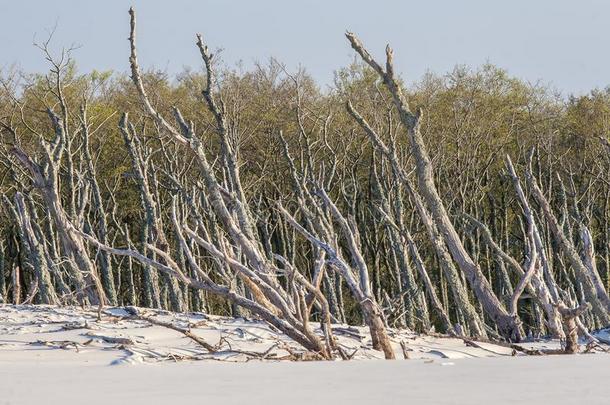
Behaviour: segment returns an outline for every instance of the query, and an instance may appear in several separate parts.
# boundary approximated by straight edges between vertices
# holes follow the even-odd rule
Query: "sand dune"
[[[402,330],[390,330],[397,353],[406,352],[410,360],[384,361],[382,353],[373,350],[366,328],[335,324],[335,332],[344,351],[354,356],[352,361],[316,362],[287,361],[303,352],[297,344],[260,321],[195,314],[178,314],[140,309],[139,313],[158,324],[131,317],[129,312],[122,308],[106,309],[98,322],[96,309],[64,307],[6,305],[0,307],[0,385],[3,404],[70,403],[104,404],[113,403],[148,404],[202,400],[225,404],[262,403],[402,403],[406,402],[444,404],[521,403],[542,400],[551,403],[571,403],[572,398],[589,403],[606,403],[610,390],[605,382],[610,364],[610,357],[600,353],[606,346],[591,350],[592,354],[569,356],[527,356],[503,346],[480,342],[468,345],[461,339],[420,335]],[[557,348],[559,343],[551,340],[523,344],[528,348]],[[195,340],[167,326],[194,333]],[[211,353],[196,341],[200,340],[216,349]]]

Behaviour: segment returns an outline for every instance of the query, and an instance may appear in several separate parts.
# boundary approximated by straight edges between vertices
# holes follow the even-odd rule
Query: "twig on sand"
[[[131,337],[115,336],[109,336],[93,332],[89,332],[83,335],[87,336],[93,339],[100,339],[107,343],[123,345],[133,345],[136,343]]]
[[[320,360],[324,360],[324,358],[318,353],[313,352],[309,351],[301,352],[294,351],[289,345],[285,344],[277,345],[281,348],[288,352],[290,356],[285,356],[277,359],[280,360],[307,361]]]
[[[125,307],[125,310],[130,314],[130,318],[135,319],[143,320],[152,324],[168,328],[174,330],[183,334],[203,347],[210,353],[215,353],[218,351],[218,347],[213,346],[200,337],[191,332],[190,330],[179,327],[169,322],[166,322],[155,319],[153,317],[147,316],[143,314],[134,307]]]
[[[357,339],[360,341],[364,338],[363,337],[360,333],[358,329],[350,327],[333,327],[332,329],[333,333],[337,333],[346,335]]]
[[[528,355],[540,356],[545,355],[551,355],[566,354],[565,349],[529,349],[519,345],[515,344],[511,344],[511,347],[515,350],[524,353]]]
[[[71,330],[86,329],[91,329],[91,327],[86,320],[84,323],[76,322],[63,323],[63,321],[61,321],[62,325],[61,324],[61,329],[67,331]]]
[[[45,346],[55,348],[60,348],[66,350],[72,347],[79,353],[79,346],[83,347],[89,345],[94,339],[90,339],[85,342],[81,343],[80,342],[64,340],[60,341],[47,341],[39,340],[29,343],[29,345],[41,346]]]

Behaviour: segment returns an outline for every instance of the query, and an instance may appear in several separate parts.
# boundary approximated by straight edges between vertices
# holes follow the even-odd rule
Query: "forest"
[[[388,327],[512,344],[545,336],[560,340],[565,354],[579,351],[579,340],[610,324],[610,89],[596,89],[585,95],[567,96],[546,85],[526,82],[491,64],[475,68],[459,66],[447,74],[428,74],[419,79],[399,77],[390,46],[383,51],[368,49],[355,33],[345,33],[354,54],[353,64],[337,68],[332,86],[319,86],[304,69],[292,71],[275,58],[250,68],[226,66],[201,35],[193,39],[202,64],[173,77],[162,71],[139,68],[135,11],[130,10],[130,38],[125,44],[125,72],[80,72],[72,49],[55,52],[50,39],[37,45],[49,71],[37,75],[6,67],[0,78],[0,302],[104,307],[129,306],[262,319],[320,359],[349,358],[336,342],[332,324],[367,325],[375,348],[389,360],[397,357],[388,337]]]

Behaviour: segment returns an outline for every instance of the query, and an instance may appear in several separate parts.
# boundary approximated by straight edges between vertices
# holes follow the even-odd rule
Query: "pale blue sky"
[[[194,34],[201,31],[211,48],[223,48],[222,58],[230,65],[241,59],[246,65],[274,56],[293,69],[300,63],[322,84],[331,82],[334,70],[350,63],[353,53],[343,35],[346,28],[356,32],[375,55],[382,57],[385,44],[389,42],[395,50],[397,68],[408,81],[420,78],[427,70],[444,73],[457,64],[478,66],[488,61],[507,69],[512,74],[533,82],[541,79],[566,93],[583,93],[594,87],[604,87],[610,84],[610,0],[505,0],[432,0],[428,1],[368,0],[257,0],[172,0],[107,0],[103,1],[65,0],[0,0],[0,45],[0,68],[16,63],[28,71],[41,71],[47,68],[39,50],[31,46],[34,35],[41,40],[46,37],[46,30],[58,23],[53,45],[57,47],[79,44],[83,46],[74,54],[83,71],[112,69],[126,73],[128,66],[128,7],[134,5],[138,14],[139,54],[142,66],[165,69],[173,75],[185,66],[200,68]]]

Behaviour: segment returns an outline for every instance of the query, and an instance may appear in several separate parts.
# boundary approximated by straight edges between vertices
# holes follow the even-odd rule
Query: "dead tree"
[[[160,214],[158,205],[153,194],[151,182],[150,159],[136,134],[135,126],[128,122],[128,117],[125,113],[121,119],[119,126],[131,159],[134,176],[139,187],[141,202],[145,214],[143,230],[142,234],[146,244],[155,244],[159,249],[168,252],[170,246],[164,230],[164,226]],[[145,287],[145,303],[150,306],[160,307],[159,281],[155,270],[149,267],[144,267]],[[175,279],[164,274],[164,281],[168,288],[172,310],[179,312],[184,310],[183,298],[178,284]]]
[[[468,294],[456,269],[438,227],[425,206],[419,194],[415,192],[408,177],[397,156],[395,146],[388,147],[378,134],[348,101],[346,105],[349,113],[361,127],[373,145],[383,156],[389,160],[392,166],[394,176],[405,186],[426,229],[432,242],[442,270],[448,281],[455,301],[459,311],[463,312],[470,333],[474,336],[486,337],[487,335],[482,320],[469,300]]]
[[[388,336],[382,311],[371,289],[368,266],[363,258],[359,232],[352,218],[346,218],[329,196],[323,187],[313,183],[311,187],[306,186],[306,182],[315,182],[314,178],[305,181],[303,174],[298,173],[286,142],[280,133],[283,145],[284,155],[289,164],[299,206],[309,230],[304,227],[280,204],[278,208],[280,212],[288,222],[292,226],[312,244],[316,250],[325,252],[326,260],[331,267],[340,274],[362,311],[364,319],[370,330],[374,348],[383,351],[387,359],[394,359],[395,355]],[[313,274],[314,285],[319,285],[323,277],[323,268],[319,268]],[[341,253],[339,246],[339,239],[344,241],[351,260],[346,260]],[[341,238],[335,230],[333,222],[338,226]],[[314,170],[310,167],[309,174]]]
[[[409,265],[407,252],[404,248],[404,242],[401,236],[401,231],[406,229],[404,224],[403,193],[399,176],[396,173],[393,177],[395,189],[390,197],[389,192],[382,184],[374,164],[373,165],[373,181],[380,200],[380,210],[385,219],[393,224],[386,227],[390,242],[392,251],[396,261],[397,273],[396,277],[399,281],[399,287],[400,295],[405,296],[404,305],[406,307],[403,311],[409,314],[411,319],[407,326],[414,328],[413,316],[416,315],[422,324],[424,330],[430,330],[430,324],[426,308],[424,294],[417,291],[416,281],[412,270]],[[430,282],[424,267],[418,267],[417,259],[413,254],[414,252],[410,246],[411,255],[426,286],[426,290],[430,293],[429,286],[426,281]],[[390,203],[391,196],[393,200],[393,204]],[[449,329],[452,329],[449,322]],[[448,321],[443,318],[443,322]],[[418,249],[413,245],[416,251]],[[433,301],[434,304],[439,303]]]
[[[419,189],[446,244],[453,258],[464,273],[483,308],[498,328],[502,336],[511,341],[517,341],[521,339],[519,318],[510,314],[495,294],[480,268],[469,255],[453,225],[435,185],[432,165],[424,144],[420,129],[421,109],[416,113],[412,113],[399,85],[394,75],[393,58],[393,53],[390,47],[386,47],[386,69],[379,65],[365,49],[360,41],[352,33],[347,33],[347,37],[355,51],[361,56],[364,61],[376,71],[391,94],[403,125],[404,125],[411,148],[415,160]]]
[[[309,323],[309,313],[303,305],[304,297],[302,292],[294,296],[289,294],[278,281],[278,276],[284,272],[267,258],[254,232],[251,217],[241,185],[235,148],[229,143],[223,102],[218,103],[214,93],[215,79],[211,55],[199,35],[197,43],[207,70],[207,82],[203,92],[204,99],[217,124],[216,131],[222,146],[222,162],[227,174],[226,180],[219,181],[209,161],[201,139],[195,132],[193,124],[186,121],[178,110],[174,108],[178,129],[165,120],[154,108],[149,100],[143,85],[136,56],[135,35],[136,22],[134,9],[130,9],[131,23],[131,33],[130,38],[132,79],[147,112],[165,132],[177,142],[189,148],[197,158],[204,181],[207,197],[216,217],[226,233],[218,245],[211,242],[205,227],[198,223],[195,229],[179,222],[176,216],[175,204],[172,219],[176,235],[191,267],[196,269],[201,281],[188,277],[178,266],[169,253],[148,242],[145,246],[161,258],[157,261],[131,249],[115,249],[101,243],[90,235],[80,234],[96,246],[114,254],[130,256],[163,272],[178,278],[192,287],[201,289],[228,299],[260,316],[310,350],[314,351],[324,358],[331,358],[335,347],[330,326],[327,322],[322,324],[325,337],[323,341],[313,331]],[[186,239],[185,235],[215,258],[227,264],[229,268],[244,280],[254,299],[249,299],[224,286],[217,284],[199,266]],[[311,288],[300,276],[293,279],[300,286],[299,290]],[[235,246],[230,248],[227,236]],[[316,299],[323,299],[318,293]]]
[[[43,164],[36,163],[28,154],[18,147],[13,147],[12,152],[15,157],[30,173],[34,187],[40,190],[43,199],[57,231],[62,248],[62,255],[68,260],[71,278],[80,301],[84,303],[90,302],[104,306],[105,295],[94,265],[90,258],[82,239],[71,225],[61,200],[59,188],[59,172],[65,143],[66,135],[62,119],[49,109],[48,114],[55,132],[54,141],[48,142],[40,135],[39,140],[43,150]]]
[[[38,280],[38,301],[43,304],[58,304],[58,298],[54,286],[52,282],[49,268],[48,255],[44,245],[44,241],[39,239],[38,235],[35,234],[32,224],[31,219],[22,194],[18,192],[15,195],[15,208],[18,221],[18,226],[22,229],[21,234],[28,247],[26,251],[30,253],[28,260],[31,264],[34,271],[35,278]]]
[[[323,189],[319,189],[316,193],[330,212],[333,218],[338,224],[351,257],[354,267],[350,266],[337,249],[332,247],[329,243],[319,237],[315,236],[300,225],[283,207],[279,207],[280,211],[292,226],[312,244],[326,253],[328,263],[338,271],[346,282],[351,292],[357,300],[363,312],[365,321],[370,330],[374,348],[384,352],[386,359],[394,359],[395,355],[387,333],[381,309],[371,291],[368,268],[361,252],[357,230],[342,214]],[[332,233],[327,228],[327,236]]]
[[[83,158],[85,165],[85,176],[89,184],[92,198],[91,202],[92,208],[97,214],[98,220],[96,230],[99,240],[103,243],[108,243],[108,231],[107,214],[105,209],[101,191],[97,178],[94,162],[91,153],[90,139],[92,135],[91,126],[87,116],[88,105],[86,100],[80,110],[80,119],[83,142],[82,149]],[[100,276],[102,285],[109,305],[117,305],[117,295],[112,265],[112,262],[107,252],[101,251],[99,257]],[[93,130],[93,134],[101,128],[99,126]]]
[[[569,261],[582,288],[587,301],[591,306],[594,313],[604,325],[610,323],[610,317],[609,313],[610,305],[610,299],[598,275],[595,273],[593,268],[589,268],[584,264],[571,240],[565,234],[561,228],[557,219],[553,212],[551,207],[541,190],[536,179],[533,174],[530,161],[526,175],[527,180],[533,196],[542,209],[552,234],[562,252]]]

